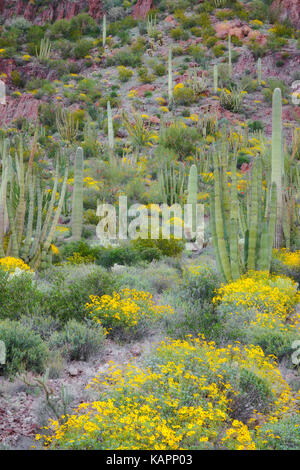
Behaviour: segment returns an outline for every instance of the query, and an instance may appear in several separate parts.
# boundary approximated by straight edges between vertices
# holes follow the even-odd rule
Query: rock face
[[[280,11],[280,20],[289,19],[294,26],[294,27],[299,28],[300,28],[300,0],[275,0],[272,5],[272,8],[278,9],[279,7]]]
[[[41,101],[32,97],[28,95],[25,95],[20,98],[15,99],[8,96],[5,105],[0,105],[0,125],[9,124],[18,118],[22,118],[26,117],[27,119],[32,121],[36,121],[38,113],[38,109]]]
[[[148,13],[152,7],[153,5],[153,0],[138,0],[133,10],[133,17],[136,18],[145,18]]]
[[[18,0],[13,3],[7,0],[0,0],[0,15],[6,19],[21,16],[35,24],[43,24],[47,22],[52,22],[61,19],[69,19],[83,11],[88,10],[89,15],[95,19],[100,19],[103,15],[103,9],[102,0],[55,0],[45,6],[37,6],[27,0]]]

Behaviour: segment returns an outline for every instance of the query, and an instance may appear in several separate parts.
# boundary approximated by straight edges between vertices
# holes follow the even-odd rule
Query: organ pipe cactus
[[[262,186],[263,176],[262,162],[258,158],[254,162],[251,177],[251,191],[246,206],[246,215],[243,201],[238,197],[237,186],[236,161],[234,157],[231,163],[231,183],[228,178],[226,157],[219,157],[214,154],[214,187],[211,194],[210,213],[211,232],[218,266],[224,281],[229,282],[237,279],[248,270],[269,270],[271,261],[273,241],[275,236],[276,204],[277,195],[275,182],[269,186],[267,191],[263,194]],[[241,233],[244,238],[239,238]]]
[[[75,157],[74,174],[74,184],[72,206],[72,239],[76,241],[80,240],[82,234],[83,218],[83,190],[84,168],[84,164],[83,149],[78,146]]]
[[[47,257],[56,229],[61,212],[62,203],[67,184],[68,163],[65,168],[64,180],[60,189],[59,204],[55,203],[59,185],[58,163],[56,168],[50,203],[46,197],[47,191],[37,172],[30,166],[26,169],[23,158],[23,145],[21,139],[13,162],[10,153],[9,142],[5,141],[0,147],[1,151],[2,167],[0,190],[0,257],[12,256],[21,258],[35,269],[39,267],[43,257]]]
[[[192,228],[193,232],[195,232],[197,227],[196,226],[197,207],[198,187],[198,176],[197,167],[194,163],[191,167],[188,180],[188,184],[187,203],[192,205]]]
[[[284,165],[283,148],[282,125],[282,97],[280,88],[276,88],[273,93],[272,114],[272,153],[271,176],[271,181],[275,183],[277,188],[277,215],[275,239],[275,247],[279,249],[282,245],[282,226],[283,204],[283,190],[282,185]]]
[[[176,203],[183,203],[184,184],[185,178],[185,173],[184,166],[182,162],[179,163],[179,172],[176,171],[174,162],[169,163],[171,164],[166,164],[161,171],[159,179],[161,193],[163,202],[170,206]]]

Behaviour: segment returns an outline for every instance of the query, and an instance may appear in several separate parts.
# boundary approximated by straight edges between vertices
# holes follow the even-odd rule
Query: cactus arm
[[[282,187],[283,165],[283,157],[282,124],[282,98],[280,89],[276,88],[273,93],[272,114],[272,162],[271,179],[272,183],[276,183],[277,191],[277,215],[275,239],[275,244],[276,248],[280,248],[282,244],[282,208],[283,200]]]
[[[231,197],[230,220],[230,259],[232,278],[234,281],[240,277],[239,254],[239,246],[238,213],[238,203],[237,184],[236,163],[236,159],[233,159],[231,166],[231,174],[232,178],[231,185]]]
[[[76,153],[75,159],[74,180],[73,198],[72,207],[72,240],[80,240],[82,234],[83,218],[83,192],[84,166],[83,149],[80,147],[78,147]]]
[[[249,232],[249,244],[248,249],[247,270],[255,270],[256,266],[256,255],[257,243],[258,221],[258,168],[257,161],[254,161],[252,170],[251,191],[251,205],[250,209]]]
[[[225,237],[225,226],[223,212],[222,203],[221,184],[220,171],[218,161],[216,155],[214,155],[214,195],[215,217],[216,234],[219,250],[221,263],[223,272],[227,282],[230,282],[232,279],[230,263],[228,251],[228,243]]]

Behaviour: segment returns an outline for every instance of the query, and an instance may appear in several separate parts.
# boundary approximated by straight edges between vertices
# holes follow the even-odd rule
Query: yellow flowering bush
[[[259,344],[269,353],[280,355],[290,351],[292,339],[296,334],[300,316],[295,313],[295,305],[300,301],[300,296],[297,290],[298,284],[288,277],[275,275],[264,272],[250,272],[234,282],[221,286],[213,300],[214,305],[218,305],[218,313],[223,323],[224,331],[232,338],[239,338],[245,342]]]
[[[7,271],[12,273],[16,271],[17,267],[19,270],[26,271],[31,271],[31,268],[26,264],[21,259],[7,256],[9,257],[0,258],[0,269]]]
[[[125,288],[119,292],[115,292],[111,295],[103,295],[102,297],[94,296],[90,296],[90,303],[86,303],[86,307],[93,319],[104,326],[111,334],[119,336],[140,334],[147,330],[150,325],[163,318],[174,313],[173,309],[169,306],[159,306],[154,303],[152,295],[150,293],[133,289]]]
[[[285,414],[295,415],[295,401],[287,384],[281,376],[276,364],[271,358],[265,357],[260,347],[232,345],[218,349],[214,342],[208,342],[201,337],[193,339],[178,340],[168,339],[160,343],[154,352],[147,359],[143,368],[130,363],[123,368],[111,363],[107,373],[101,373],[86,387],[99,394],[99,400],[80,404],[73,414],[63,417],[61,421],[51,420],[45,436],[37,435],[36,439],[42,439],[46,447],[70,449],[117,449],[146,450],[219,449],[252,450],[256,449],[255,440],[260,428],[256,426],[256,421],[275,423]],[[251,411],[248,416],[241,419],[233,414],[234,405],[242,399],[247,400],[247,409]],[[257,397],[263,394],[268,394],[268,406],[262,411],[256,408]],[[253,382],[242,379],[249,376]]]
[[[273,249],[273,257],[271,267],[272,272],[279,274],[283,274],[294,279],[300,285],[300,250],[294,251],[292,252],[284,248],[279,249]]]
[[[280,248],[282,249],[274,249],[273,252],[273,257],[279,260],[285,265],[289,267],[296,267],[300,269],[300,250],[299,250],[292,252],[284,248]]]

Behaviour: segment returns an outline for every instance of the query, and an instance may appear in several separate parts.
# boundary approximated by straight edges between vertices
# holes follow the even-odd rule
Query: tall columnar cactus
[[[170,47],[168,57],[168,92],[169,104],[171,104],[173,100],[173,82],[172,63],[172,50]]]
[[[251,177],[251,192],[245,208],[243,200],[238,197],[237,188],[236,159],[231,160],[231,182],[228,181],[227,167],[224,156],[220,159],[214,154],[214,187],[211,197],[210,212],[211,230],[218,266],[224,280],[228,282],[237,279],[248,270],[269,270],[272,256],[272,249],[275,232],[276,206],[276,184],[270,185],[264,195],[262,189],[263,173],[262,162],[258,159],[254,161]],[[240,232],[243,238],[240,239]]]
[[[74,184],[72,206],[72,240],[80,240],[82,234],[83,220],[83,190],[84,168],[84,164],[83,149],[78,146],[75,157],[74,176]]]
[[[197,209],[198,187],[198,176],[197,167],[194,163],[190,169],[190,171],[188,181],[187,203],[188,204],[192,205],[192,228],[193,232],[195,232],[197,227],[196,228],[197,216]]]
[[[276,88],[273,93],[272,116],[272,154],[271,177],[271,181],[276,184],[277,190],[277,218],[276,222],[275,245],[276,249],[282,247],[282,239],[283,235],[282,230],[283,204],[283,181],[284,163],[283,148],[282,125],[282,97],[280,88]]]
[[[56,168],[50,203],[47,196],[47,190],[40,180],[38,173],[29,164],[26,170],[23,158],[22,140],[20,143],[13,162],[9,152],[9,141],[5,142],[1,147],[2,170],[0,192],[0,256],[12,256],[21,258],[37,270],[42,260],[42,253],[47,255],[55,233],[60,214],[67,183],[68,169],[68,164],[66,165],[63,184],[61,185],[59,201],[57,207],[55,203],[59,184],[58,164]]]
[[[229,34],[228,39],[228,66],[229,76],[231,79],[232,75],[232,48],[231,37]]]
[[[106,16],[106,15],[105,13],[103,17],[102,35],[102,42],[104,48],[106,44],[107,27]]]
[[[261,58],[258,58],[257,65],[257,77],[258,85],[261,86],[262,84],[262,65]]]
[[[185,177],[185,171],[184,166],[182,162],[180,162],[178,171],[176,171],[174,162],[169,163],[171,164],[166,164],[161,171],[159,178],[160,188],[162,199],[164,203],[170,206],[177,203],[182,204],[183,202],[184,185]]]
[[[108,131],[108,142],[110,150],[113,151],[114,149],[114,134],[113,125],[112,114],[110,102],[109,100],[107,103],[107,113]]]
[[[213,75],[214,89],[214,93],[217,93],[218,89],[218,66],[219,65],[215,64],[213,70]]]

